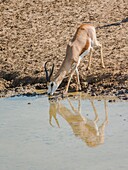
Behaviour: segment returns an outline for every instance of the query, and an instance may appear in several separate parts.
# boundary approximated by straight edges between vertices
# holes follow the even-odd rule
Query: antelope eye
[[[53,81],[51,84],[51,87],[53,87],[54,83],[53,85]]]

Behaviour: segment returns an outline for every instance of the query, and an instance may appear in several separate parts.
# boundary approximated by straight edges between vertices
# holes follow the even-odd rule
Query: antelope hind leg
[[[105,67],[103,57],[102,44],[101,45],[98,41],[96,45],[99,47],[100,47],[101,59],[101,64],[104,69]]]

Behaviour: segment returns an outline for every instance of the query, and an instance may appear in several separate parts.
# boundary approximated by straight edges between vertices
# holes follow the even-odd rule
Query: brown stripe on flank
[[[87,39],[86,43],[84,47],[81,51],[81,52],[80,56],[84,51],[88,50],[88,49],[90,45],[90,41]]]

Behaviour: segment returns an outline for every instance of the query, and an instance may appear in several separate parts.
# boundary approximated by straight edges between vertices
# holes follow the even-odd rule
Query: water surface
[[[127,161],[128,159],[128,103],[119,101],[115,102],[108,102],[108,99],[104,100],[97,100],[80,97],[79,96],[62,100],[48,100],[47,96],[25,97],[21,96],[21,97],[6,98],[0,99],[0,169],[3,170],[63,170],[83,170],[87,169],[92,170],[98,169],[99,170],[128,170],[128,165]]]

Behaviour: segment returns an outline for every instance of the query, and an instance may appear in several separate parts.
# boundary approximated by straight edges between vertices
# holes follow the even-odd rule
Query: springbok
[[[90,69],[91,65],[92,55],[93,47],[96,46],[100,47],[101,53],[101,63],[103,68],[105,67],[104,64],[102,50],[102,46],[97,40],[96,36],[96,32],[95,27],[89,24],[82,24],[77,30],[72,40],[68,43],[66,51],[66,56],[56,75],[50,81],[54,68],[54,63],[53,65],[50,74],[48,74],[47,63],[46,61],[44,68],[45,66],[46,77],[48,88],[48,89],[47,93],[52,96],[57,89],[68,72],[70,71],[68,82],[65,91],[65,93],[67,93],[69,86],[71,80],[74,73],[76,72],[77,78],[77,86],[76,91],[81,90],[81,86],[80,84],[78,67],[80,63],[80,62],[90,51],[89,59],[89,63],[87,68]]]
[[[93,109],[95,116],[94,120],[89,119],[81,114],[81,96],[78,101],[78,108],[76,109],[68,98],[68,102],[71,108],[72,109],[67,108],[67,106],[65,106],[59,101],[60,102],[53,101],[55,100],[50,101],[49,118],[49,122],[53,127],[52,120],[52,116],[55,120],[56,123],[59,128],[60,126],[59,122],[57,118],[57,114],[63,117],[71,127],[75,136],[79,137],[83,141],[90,147],[94,147],[104,143],[104,134],[105,126],[106,126],[108,122],[108,118],[107,105],[106,100],[104,100],[105,114],[105,119],[101,125],[99,127],[98,124],[99,117],[96,108],[92,99],[90,99],[91,105]]]

